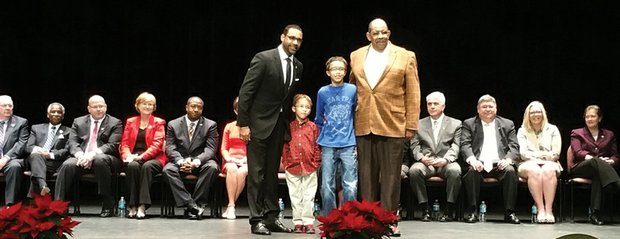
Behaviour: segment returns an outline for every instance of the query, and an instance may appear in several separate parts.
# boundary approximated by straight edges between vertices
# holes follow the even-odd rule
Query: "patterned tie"
[[[195,123],[193,122],[191,122],[188,130],[189,140],[192,141],[194,130]]]
[[[286,58],[287,63],[286,68],[286,73],[285,80],[286,78],[285,85],[287,88],[290,87],[292,75],[291,68],[291,61],[293,61],[289,58]]]
[[[6,123],[5,121],[0,121],[0,157],[3,157],[3,153],[4,141],[5,132],[4,127]]]
[[[433,122],[432,128],[433,130],[433,134],[436,144],[438,141],[438,135],[439,131],[438,126],[438,121],[436,120],[431,121]]]
[[[49,151],[51,148],[52,147],[55,136],[56,130],[56,126],[52,126],[48,133],[48,136],[46,141],[43,147],[45,150]]]
[[[97,138],[98,128],[99,121],[94,121],[94,127],[92,133],[91,133],[89,142],[87,152],[90,152],[96,149],[97,147]]]

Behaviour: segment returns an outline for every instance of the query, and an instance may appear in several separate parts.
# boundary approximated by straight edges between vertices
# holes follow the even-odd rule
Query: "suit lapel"
[[[392,66],[393,66],[395,62],[397,57],[397,53],[396,48],[395,50],[393,46],[390,46],[390,50],[391,49],[389,53],[388,61],[385,68],[374,89],[373,90],[378,88],[381,83],[385,80],[387,74],[390,70]]]
[[[358,55],[358,59],[356,59],[356,66],[351,66],[351,69],[359,69],[356,75],[360,76],[359,77],[355,79],[358,81],[367,88],[370,89],[370,87],[368,83],[367,78],[365,74],[364,66],[365,60],[368,54],[368,52],[371,46],[369,45],[363,53],[363,54]]]

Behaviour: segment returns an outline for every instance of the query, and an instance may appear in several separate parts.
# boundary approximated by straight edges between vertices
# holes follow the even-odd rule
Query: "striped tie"
[[[189,140],[191,141],[193,139],[194,129],[195,123],[192,122],[192,124],[191,122],[188,130]]]
[[[56,126],[52,126],[49,132],[48,131],[48,136],[46,141],[43,147],[45,150],[49,151],[51,148],[52,147],[55,136],[56,130]]]

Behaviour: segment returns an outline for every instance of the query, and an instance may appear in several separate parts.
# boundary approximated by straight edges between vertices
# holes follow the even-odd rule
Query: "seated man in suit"
[[[204,102],[200,97],[191,97],[187,100],[186,109],[187,114],[169,122],[166,134],[166,152],[169,162],[164,166],[163,171],[164,178],[169,184],[177,206],[180,207],[186,207],[186,213],[190,214],[190,219],[201,219],[204,211],[204,206],[208,201],[209,191],[212,185],[216,180],[219,170],[216,154],[219,135],[216,123],[202,116]],[[185,187],[181,177],[189,174],[197,174],[198,178],[193,194],[190,194]]]
[[[74,119],[69,138],[69,151],[71,156],[63,162],[58,172],[57,180],[55,186],[55,198],[58,200],[64,200],[66,195],[70,190],[74,179],[79,179],[84,172],[94,172],[98,185],[98,192],[102,197],[103,201],[102,206],[101,217],[108,217],[112,216],[114,201],[112,189],[111,185],[112,173],[118,173],[120,162],[118,149],[123,130],[122,123],[120,120],[107,114],[107,106],[103,97],[98,95],[94,95],[89,98],[87,107],[89,114]]]
[[[477,108],[478,116],[473,117],[464,121],[462,126],[461,145],[461,152],[462,158],[467,164],[469,168],[463,177],[463,183],[467,193],[467,201],[464,209],[469,211],[464,221],[470,223],[476,222],[477,218],[475,214],[479,198],[480,188],[480,184],[484,177],[491,177],[496,178],[500,181],[503,188],[503,195],[505,210],[504,220],[509,223],[519,224],[520,222],[514,211],[516,202],[518,178],[514,165],[519,156],[519,151],[515,127],[513,121],[496,115],[497,111],[495,98],[489,95],[484,95],[479,98]]]
[[[51,175],[56,173],[61,164],[65,161],[69,154],[67,141],[68,142],[70,130],[67,126],[61,125],[63,119],[65,114],[65,109],[63,105],[55,102],[50,104],[47,109],[47,113],[48,123],[44,123],[32,125],[26,148],[26,153],[30,155],[26,158],[32,172],[29,192],[40,194],[42,197],[51,191],[46,182],[47,174]]]
[[[452,221],[453,210],[461,187],[461,169],[457,161],[460,146],[461,128],[461,121],[450,117],[444,114],[445,104],[445,97],[443,93],[437,91],[429,94],[426,98],[429,116],[420,120],[418,132],[411,141],[410,145],[412,156],[415,162],[409,169],[409,174],[411,186],[417,197],[419,204],[425,209],[421,221],[431,221],[430,209],[425,182],[427,178],[434,176],[439,176],[446,180],[446,186],[447,204],[443,215],[437,220],[442,221]]]
[[[0,95],[0,172],[4,173],[6,178],[5,197],[5,205],[11,205],[18,201],[16,198],[19,193],[22,180],[24,163],[23,156],[24,149],[29,136],[28,121],[21,117],[13,115],[13,102],[11,97],[7,95]]]

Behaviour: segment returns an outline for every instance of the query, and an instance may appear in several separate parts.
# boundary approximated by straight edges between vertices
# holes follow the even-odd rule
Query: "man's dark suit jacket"
[[[166,138],[166,153],[170,162],[175,163],[188,157],[193,159],[198,158],[203,165],[209,160],[214,160],[218,162],[216,155],[218,144],[219,134],[217,128],[217,124],[213,121],[203,117],[199,119],[194,132],[194,135],[191,142],[189,140],[186,116],[182,116],[169,122],[167,127]]]
[[[599,129],[599,134],[597,139],[595,140],[588,129],[585,127],[572,130],[570,143],[574,154],[575,154],[573,167],[585,160],[585,156],[588,154],[595,157],[608,157],[615,161],[614,166],[618,166],[619,157],[617,147],[616,140],[612,131],[604,129]]]
[[[123,131],[122,122],[116,118],[106,114],[105,118],[100,122],[97,137],[97,146],[104,154],[119,157],[119,146]],[[90,114],[74,119],[69,140],[70,154],[74,155],[78,152],[85,152],[91,134],[90,130],[91,120]]]
[[[284,76],[281,65],[281,60],[277,48],[265,51],[256,54],[251,62],[239,94],[237,125],[241,127],[249,126],[251,131],[251,138],[266,139],[272,132],[280,115],[281,110],[287,114],[291,111],[292,103],[292,94],[299,83],[303,69],[303,64],[295,57],[293,61],[294,65],[294,74],[291,85],[288,89],[284,83]],[[289,130],[286,126],[286,134],[289,135]],[[286,117],[286,125],[288,126],[288,117]]]
[[[4,137],[4,144],[2,150],[3,154],[9,157],[9,161],[13,159],[20,158],[23,156],[26,144],[29,136],[28,121],[24,118],[18,116],[12,115],[7,121],[5,125],[6,130]]]
[[[515,164],[519,158],[519,149],[514,122],[496,115],[495,121],[497,142],[499,159],[510,158]],[[480,155],[484,139],[484,133],[481,119],[477,116],[472,118],[471,118],[464,121],[462,126],[461,143],[461,148],[460,150],[462,157],[463,162],[469,157],[474,155],[478,161]]]
[[[69,155],[68,141],[70,136],[70,129],[66,126],[62,125],[56,130],[56,134],[50,152],[54,154],[54,159],[51,159],[57,161],[64,161]],[[49,128],[49,123],[41,123],[43,124],[38,124],[31,127],[31,131],[27,143],[26,150],[27,154],[30,154],[35,146],[42,147],[44,146],[48,136]]]

